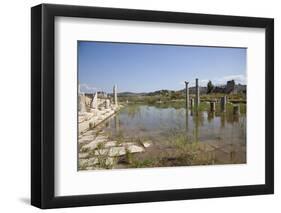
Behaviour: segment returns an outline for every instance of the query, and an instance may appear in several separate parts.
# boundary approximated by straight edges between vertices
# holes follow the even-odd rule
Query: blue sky
[[[117,43],[105,42],[94,42],[78,41],[78,78],[82,92],[90,92],[99,91],[112,92],[113,85],[117,84],[119,92],[148,92],[162,89],[177,90],[184,88],[184,81],[189,81],[192,87],[195,83],[195,78],[199,78],[199,82],[200,86],[206,86],[209,79],[215,84],[225,84],[227,80],[233,79],[238,83],[246,84],[246,48],[228,48],[189,46],[142,44]]]

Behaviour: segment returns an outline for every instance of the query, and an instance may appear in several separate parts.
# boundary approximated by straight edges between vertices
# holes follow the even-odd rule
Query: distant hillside
[[[185,94],[185,88],[181,89],[183,90],[166,90],[166,89],[149,92],[136,93],[132,92],[122,92],[118,93],[118,96],[121,97],[141,96],[181,96]],[[214,86],[212,93],[228,93],[226,94],[233,93],[246,93],[247,86],[246,85],[238,84],[236,85],[233,79],[232,81],[228,81],[227,84],[218,86]],[[196,90],[196,88],[194,85],[193,87],[189,87],[189,93],[191,94],[195,94]],[[200,93],[202,94],[206,94],[207,92],[207,87],[202,87],[201,85],[200,89]],[[110,95],[112,95],[112,93],[107,94]]]
[[[142,96],[148,94],[146,93],[141,93],[127,92],[122,92],[118,93],[118,96],[121,97],[138,96]],[[112,95],[112,93],[108,94],[111,95]]]

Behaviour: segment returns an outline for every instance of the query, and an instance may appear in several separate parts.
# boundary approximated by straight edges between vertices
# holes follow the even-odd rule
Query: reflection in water
[[[222,113],[216,112],[198,111],[194,114],[191,114],[192,110],[188,111],[183,107],[179,107],[175,108],[170,105],[165,107],[157,105],[156,106],[144,105],[130,105],[125,107],[118,113],[114,117],[109,120],[109,126],[104,130],[109,131],[113,129],[119,131],[119,129],[124,133],[130,135],[145,135],[149,136],[154,135],[161,138],[162,133],[166,133],[172,130],[177,130],[179,131],[185,129],[186,132],[193,132],[193,136],[196,141],[205,142],[203,141],[219,137],[223,140],[228,141],[231,137],[231,140],[245,140],[245,132],[241,126],[245,127],[246,119],[246,115],[242,114],[235,116],[231,113]],[[236,122],[239,125],[235,125]]]
[[[116,133],[119,133],[119,116],[117,113],[115,117],[114,115],[114,119],[115,129]]]
[[[187,110],[185,110],[186,122],[186,131],[188,134],[189,128],[188,126],[190,125],[188,125],[189,123],[189,111]]]
[[[208,122],[211,123],[211,122],[215,117],[215,112],[208,112]]]
[[[221,120],[220,123],[221,121],[221,128],[224,128],[225,126],[226,116],[225,112],[222,112],[220,116]]]
[[[198,110],[193,118],[194,118],[194,125],[195,123],[194,129],[195,135],[194,133],[195,138],[195,142],[198,142],[199,130],[199,123],[200,119],[199,115],[200,115],[198,112]]]

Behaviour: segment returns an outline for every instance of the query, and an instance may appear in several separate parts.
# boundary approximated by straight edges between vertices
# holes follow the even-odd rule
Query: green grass
[[[119,101],[125,103],[128,101],[131,103],[140,103],[153,104],[170,102],[174,102],[178,101],[185,102],[185,94],[183,93],[175,93],[171,92],[171,93],[164,94],[150,95],[143,95],[127,96],[123,96],[119,97]],[[220,100],[221,97],[226,96],[227,96],[229,102],[238,102],[245,103],[246,99],[246,95],[241,93],[237,94],[230,94],[216,93],[213,93],[209,94],[201,94],[200,96],[200,100],[203,101],[207,101]],[[190,94],[190,98],[195,98],[195,94]]]

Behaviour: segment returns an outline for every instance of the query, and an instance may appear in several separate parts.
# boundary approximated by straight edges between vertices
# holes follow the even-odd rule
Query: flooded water
[[[103,131],[113,139],[121,137],[127,141],[134,140],[150,141],[153,145],[144,153],[138,153],[135,157],[140,161],[150,160],[158,163],[152,163],[152,166],[171,166],[213,164],[223,164],[246,163],[246,106],[241,106],[241,113],[237,116],[233,115],[232,107],[228,105],[226,113],[222,113],[218,110],[212,113],[208,112],[208,108],[197,111],[186,110],[183,103],[172,103],[168,104],[158,104],[154,105],[136,104],[126,106],[117,114],[104,123]],[[184,150],[189,153],[190,160],[186,161]]]

